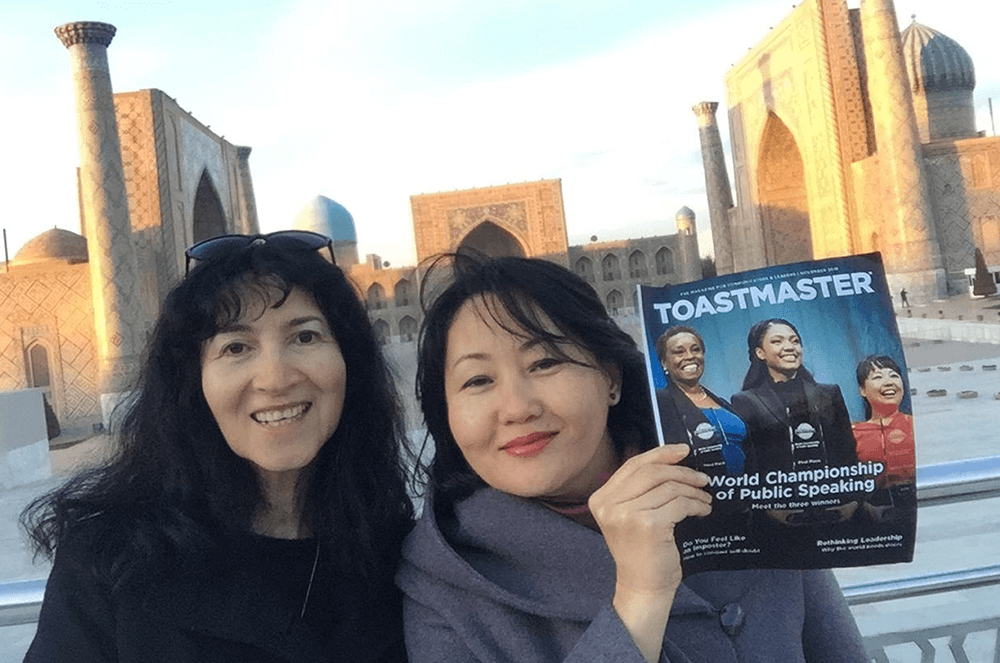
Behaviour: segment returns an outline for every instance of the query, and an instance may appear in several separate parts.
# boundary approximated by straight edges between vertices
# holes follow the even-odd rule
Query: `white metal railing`
[[[1000,496],[1000,455],[919,467],[917,473],[917,500],[922,507],[996,497]],[[851,585],[842,588],[849,604],[855,605],[955,591],[990,585],[1000,585],[1000,564],[984,567]],[[968,634],[992,630],[1000,639],[1000,617],[916,630],[875,635],[864,638],[871,659],[877,663],[887,663],[886,647],[909,643],[915,644],[921,651],[921,663],[934,663],[936,653],[930,639],[949,637],[948,646],[956,662],[969,661],[963,647]],[[36,622],[44,592],[45,579],[0,583],[0,627]],[[994,663],[1000,663],[1000,646],[994,645]]]

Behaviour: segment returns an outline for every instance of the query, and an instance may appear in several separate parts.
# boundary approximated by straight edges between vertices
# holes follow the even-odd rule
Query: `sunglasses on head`
[[[283,250],[300,251],[312,251],[321,249],[325,246],[329,251],[332,264],[336,264],[332,239],[321,234],[303,230],[285,230],[264,234],[249,235],[233,234],[221,235],[196,243],[185,250],[186,261],[185,275],[189,274],[191,261],[209,261],[255,245],[269,244]]]

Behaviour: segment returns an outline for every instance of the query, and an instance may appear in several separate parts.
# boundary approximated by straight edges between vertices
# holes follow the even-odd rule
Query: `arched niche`
[[[619,280],[621,279],[621,275],[618,257],[615,254],[609,253],[602,260],[602,267],[603,279],[605,282]]]
[[[407,315],[402,318],[399,322],[399,330],[401,340],[407,342],[415,340],[417,335],[418,327],[416,320],[412,317]]]
[[[368,310],[377,310],[386,308],[386,297],[384,288],[379,283],[374,283],[368,288],[366,299]]]
[[[525,257],[526,253],[520,241],[509,232],[490,221],[484,221],[471,230],[459,244],[457,251],[461,252],[465,251],[476,252],[492,257],[510,256]]]
[[[593,263],[589,257],[583,256],[576,261],[575,268],[578,276],[589,283],[593,284],[595,281]]]
[[[378,319],[373,322],[374,330],[378,341],[383,344],[388,343],[390,339],[390,327],[388,322],[382,319]]]
[[[395,305],[398,307],[402,307],[409,306],[413,298],[411,285],[409,281],[405,279],[402,279],[397,282],[394,288],[394,293]]]
[[[662,247],[656,252],[655,256],[656,270],[658,275],[673,274],[675,270],[675,266],[673,253],[669,247]]]
[[[758,190],[758,199],[767,263],[771,265],[782,264],[813,259],[812,240],[803,160],[794,136],[783,121],[774,112],[769,112],[762,136],[757,174]]]
[[[220,235],[226,234],[226,222],[222,204],[220,198],[209,174],[207,169],[203,171],[196,191],[192,216],[193,220],[193,239],[194,243]]]
[[[619,315],[620,309],[624,308],[624,298],[621,292],[616,289],[609,291],[606,297],[606,308],[609,314],[615,316]]]
[[[629,255],[629,272],[631,278],[645,278],[648,274],[647,263],[645,255],[641,250],[637,249]]]
[[[40,342],[35,342],[28,347],[27,352],[27,374],[29,387],[34,388],[42,388],[49,389],[52,385],[52,376],[50,367],[49,354],[48,348]]]

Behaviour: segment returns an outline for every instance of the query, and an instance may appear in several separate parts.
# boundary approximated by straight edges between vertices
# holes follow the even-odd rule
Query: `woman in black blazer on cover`
[[[803,365],[803,345],[798,331],[791,322],[777,317],[754,324],[748,335],[748,351],[751,364],[743,383],[743,390],[732,397],[732,407],[747,424],[753,444],[758,469],[762,473],[777,470],[789,472],[857,464],[857,453],[849,416],[840,388],[836,385],[818,383]],[[841,505],[825,509],[770,511],[770,516],[788,525],[802,525],[820,522],[840,522],[850,518],[857,506],[857,501],[849,501]]]

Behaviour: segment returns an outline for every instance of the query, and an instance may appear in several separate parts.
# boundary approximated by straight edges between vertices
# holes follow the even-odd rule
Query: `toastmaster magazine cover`
[[[685,463],[709,475],[714,508],[710,517],[681,521],[676,530],[685,575],[706,570],[761,568],[811,569],[912,561],[916,519],[914,438],[908,372],[879,253],[778,266],[661,288],[639,286],[639,303],[650,388],[661,443],[686,443],[691,449]]]

